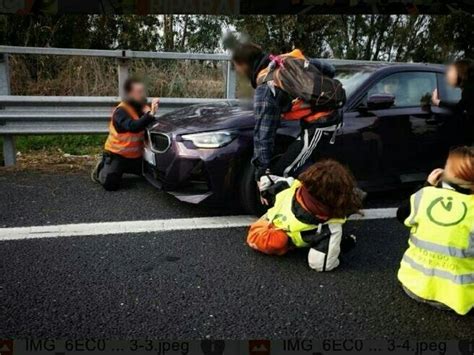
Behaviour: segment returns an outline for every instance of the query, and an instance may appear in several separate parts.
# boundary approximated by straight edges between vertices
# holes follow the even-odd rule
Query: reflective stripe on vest
[[[433,252],[449,256],[461,258],[465,258],[474,257],[474,246],[472,234],[471,234],[470,238],[470,243],[466,249],[459,248],[450,246],[446,246],[424,240],[419,239],[419,238],[412,234],[410,236],[410,240],[413,245],[419,248],[427,250]]]
[[[125,132],[121,133],[116,131],[113,121],[113,114],[109,124],[109,135],[105,144],[105,150],[122,156],[126,158],[141,158],[143,151],[143,146],[144,132],[135,133],[129,132]],[[140,118],[133,108],[124,102],[122,102],[115,108],[123,108],[130,116],[134,121]]]
[[[447,271],[435,269],[427,268],[417,262],[407,255],[403,255],[403,261],[407,263],[414,269],[421,272],[426,275],[431,277],[435,276],[441,278],[449,280],[457,284],[474,284],[474,273],[468,274],[456,275],[451,273]]]
[[[294,245],[299,248],[308,247],[308,244],[303,239],[301,233],[307,231],[318,229],[320,225],[313,225],[304,223],[297,219],[292,210],[293,201],[296,191],[302,184],[297,180],[295,180],[291,187],[277,194],[275,204],[267,213],[267,218],[273,223],[275,227],[284,230],[291,239]],[[345,219],[332,219],[324,223],[341,224],[345,223]]]
[[[453,309],[460,314],[466,314],[474,305],[474,196],[463,194],[451,189],[430,187],[425,187],[411,197],[411,213],[404,223],[411,229],[409,247],[403,257],[398,275],[399,279],[406,288],[420,298],[442,303]]]

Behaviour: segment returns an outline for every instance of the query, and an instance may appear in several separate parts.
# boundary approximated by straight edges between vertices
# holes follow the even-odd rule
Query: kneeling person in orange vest
[[[142,175],[142,161],[144,134],[145,128],[153,121],[159,105],[159,99],[153,99],[151,107],[147,105],[146,91],[143,83],[134,79],[128,79],[124,85],[124,90],[126,97],[115,109],[112,115],[109,125],[109,134],[104,147],[104,151],[102,159],[98,164],[92,173],[92,177],[93,181],[100,183],[107,191],[116,191],[120,186],[122,175],[126,173],[138,175]]]
[[[274,206],[261,218],[251,226],[247,238],[247,242],[250,247],[263,253],[273,255],[284,255],[290,250],[296,248],[309,248],[308,261],[310,267],[318,271],[330,271],[338,266],[340,253],[351,249],[355,243],[355,237],[343,235],[343,226],[347,216],[359,212],[362,207],[361,196],[357,193],[355,180],[349,171],[335,160],[324,160],[313,165],[300,175],[297,180],[290,178],[286,179],[286,184],[280,180],[274,184],[276,196]]]
[[[474,147],[460,147],[451,151],[444,169],[437,169],[433,171],[424,187],[411,196],[410,201],[401,206],[397,212],[397,218],[410,228],[409,246],[402,259],[398,277],[406,293],[414,299],[444,309],[451,309],[462,315],[467,314],[474,306]]]

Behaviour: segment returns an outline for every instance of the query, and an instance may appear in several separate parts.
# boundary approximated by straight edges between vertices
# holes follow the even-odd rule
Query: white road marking
[[[228,228],[247,227],[257,219],[252,216],[221,216],[219,217],[208,217],[156,220],[90,223],[42,226],[21,227],[5,228],[0,228],[0,241],[32,239],[64,237],[83,236],[92,236],[118,234],[151,233],[156,233],[170,231],[179,231],[205,229],[219,229]],[[352,216],[350,220],[370,220],[377,219],[394,218],[396,214],[396,208],[385,208],[383,209],[376,209],[364,210],[364,216]]]
[[[377,209],[371,209],[363,210],[363,214],[362,216],[358,215],[351,216],[350,220],[367,220],[380,219],[395,218],[396,214],[397,208],[379,208]]]

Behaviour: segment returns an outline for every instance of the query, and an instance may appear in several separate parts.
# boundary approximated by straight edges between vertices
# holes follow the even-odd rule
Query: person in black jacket
[[[465,129],[462,133],[466,135],[463,143],[469,145],[474,144],[474,65],[472,61],[468,60],[459,60],[449,65],[446,74],[446,80],[449,85],[453,87],[460,88],[462,91],[461,101],[457,102],[452,102],[441,100],[437,89],[433,91],[432,100],[433,105],[446,108],[453,110],[457,117],[461,121],[462,125]]]
[[[157,111],[159,103],[159,99],[153,99],[151,107],[147,105],[146,91],[143,83],[134,79],[128,79],[124,85],[125,99],[116,107],[112,115],[109,125],[109,135],[105,144],[103,156],[93,171],[91,177],[93,181],[99,183],[108,191],[114,191],[119,188],[123,173],[142,175],[142,162],[144,131],[147,126],[154,120],[154,116]]]
[[[277,132],[283,114],[293,110],[293,98],[279,87],[266,84],[258,84],[257,80],[260,74],[265,71],[276,57],[263,51],[261,47],[255,44],[246,42],[239,44],[233,48],[232,59],[236,72],[248,78],[255,91],[254,96],[254,113],[256,121],[254,132],[254,149],[252,163],[255,169],[255,179],[261,192],[265,189],[263,179],[266,175],[289,176],[297,176],[304,168],[309,158],[321,158],[321,153],[329,144],[334,135],[336,125],[322,129],[318,125],[300,120],[301,128],[301,136],[292,143],[284,153],[275,161],[275,148]],[[335,74],[335,68],[329,63],[316,59],[311,59],[310,63],[314,66],[325,76],[333,78]],[[330,110],[325,118],[331,118],[340,114],[337,110]],[[262,197],[262,203],[268,206],[268,202]]]

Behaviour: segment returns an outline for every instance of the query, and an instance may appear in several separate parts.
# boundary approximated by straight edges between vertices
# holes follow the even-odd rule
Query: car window
[[[336,74],[335,78],[339,80],[342,84],[346,92],[347,97],[350,97],[360,86],[372,73],[372,71],[364,70],[363,68],[359,69],[355,68],[344,68],[336,66]]]
[[[462,92],[460,88],[454,88],[450,86],[446,86],[445,90],[444,95],[441,95],[440,99],[447,101],[456,102],[460,101]]]
[[[458,102],[461,98],[462,93],[461,89],[457,88],[454,88],[447,84],[446,80],[444,75],[440,74],[438,74],[439,95],[441,100],[449,102]]]
[[[382,79],[371,88],[368,93],[368,97],[378,94],[390,94],[395,96],[395,107],[407,107],[422,106],[426,104],[429,104],[433,90],[437,88],[437,79],[435,73],[427,72],[404,72],[402,73],[396,73]]]

